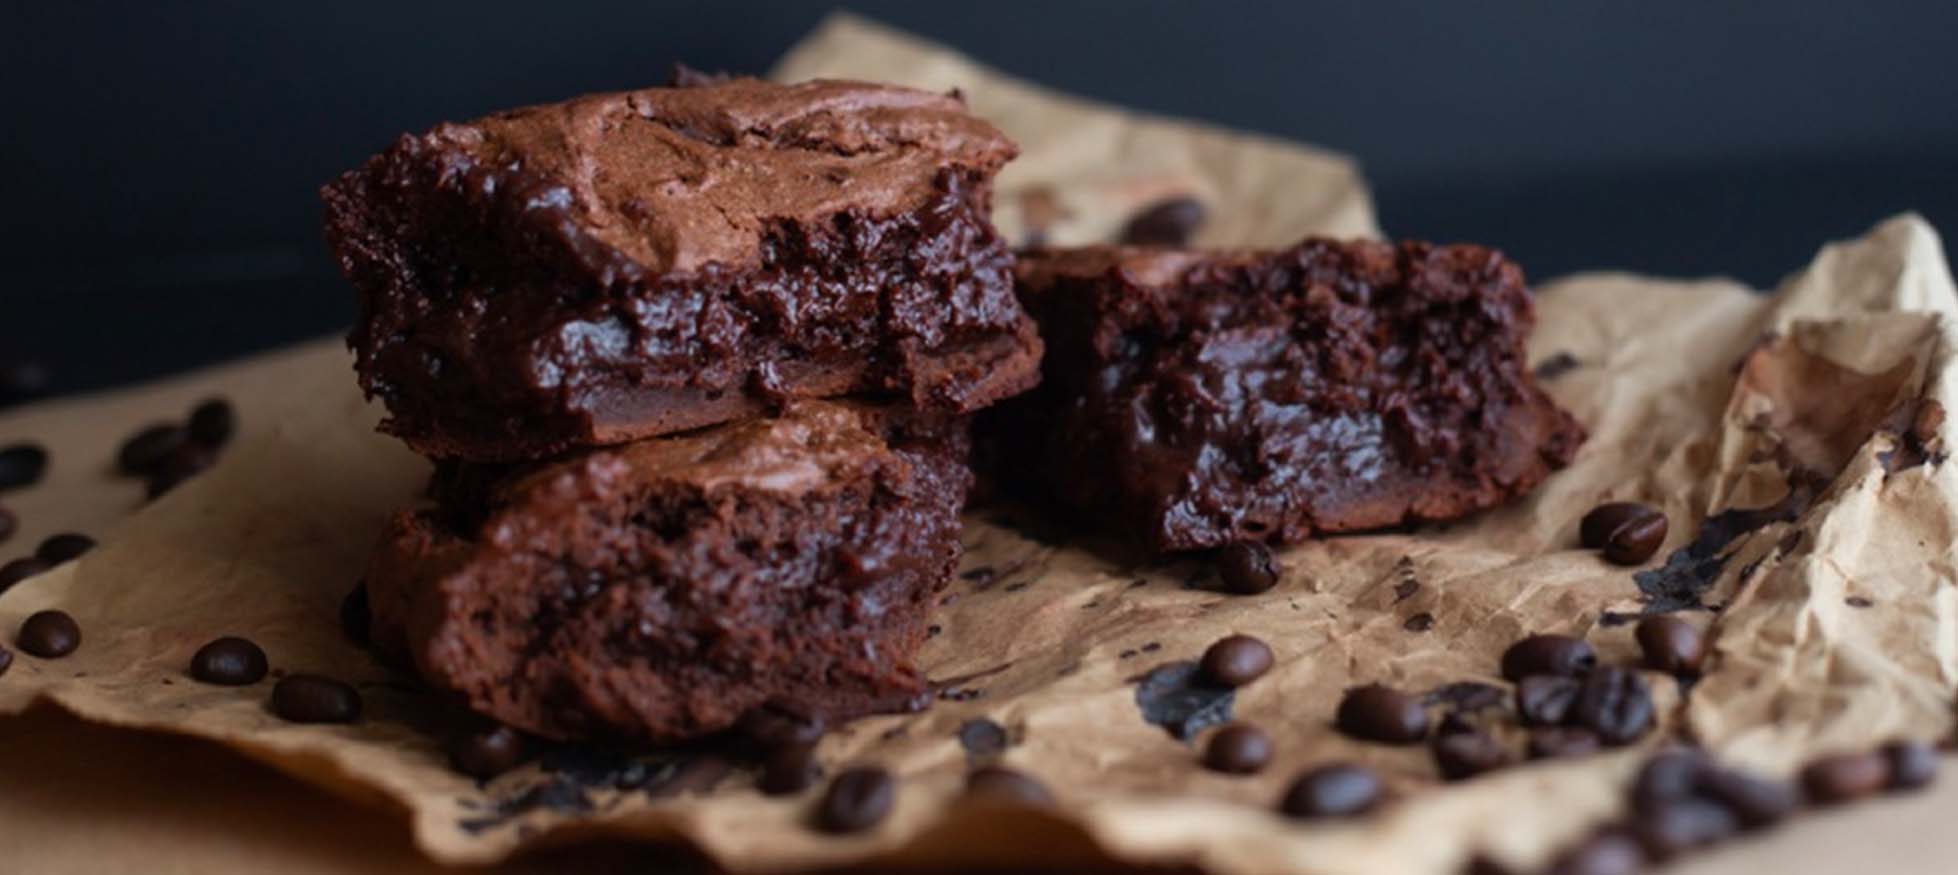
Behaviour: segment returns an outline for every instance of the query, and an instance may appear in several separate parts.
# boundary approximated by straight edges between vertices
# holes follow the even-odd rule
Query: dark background
[[[1540,279],[1583,268],[1620,268],[1667,275],[1728,274],[1764,287],[1803,263],[1822,240],[1855,234],[1889,214],[1914,208],[1945,228],[1958,226],[1958,3],[1708,2],[1030,3],[913,2],[847,3],[869,16],[956,46],[993,66],[1082,95],[1336,147],[1362,161],[1390,235],[1489,243],[1506,249]],[[628,2],[36,3],[6,0],[0,27],[0,75],[8,117],[0,146],[8,208],[0,211],[0,360],[43,360],[61,392],[126,382],[340,330],[351,316],[350,295],[331,268],[318,233],[317,185],[405,132],[507,106],[663,82],[670,62],[759,73],[822,17],[823,4],[784,2]]]

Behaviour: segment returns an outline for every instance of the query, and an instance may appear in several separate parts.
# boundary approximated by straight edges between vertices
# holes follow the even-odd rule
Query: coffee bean
[[[92,537],[77,533],[61,533],[49,537],[40,544],[36,551],[36,557],[52,565],[58,565],[79,557],[96,546],[96,542]]]
[[[1589,755],[1600,750],[1602,745],[1595,733],[1587,729],[1560,727],[1544,727],[1532,730],[1527,741],[1527,757],[1533,760],[1566,758]]]
[[[14,512],[4,506],[0,506],[0,543],[4,543],[18,530],[18,517]]]
[[[791,702],[780,700],[772,700],[745,711],[736,721],[734,730],[756,753],[765,754],[784,747],[811,747],[820,741],[827,727],[821,714]]]
[[[1650,861],[1669,861],[1683,852],[1710,845],[1732,836],[1740,829],[1736,816],[1725,807],[1714,802],[1694,797],[1667,801],[1652,809],[1641,812],[1633,821],[1633,830]]]
[[[226,636],[209,642],[194,654],[189,667],[192,678],[206,683],[229,686],[239,686],[253,684],[264,678],[268,670],[268,662],[264,651],[252,641],[240,637]]]
[[[1760,777],[1729,769],[1708,768],[1699,775],[1697,789],[1700,794],[1726,807],[1735,817],[1743,830],[1765,828],[1781,821],[1794,812],[1800,803],[1800,797],[1793,786],[1787,782]]]
[[[1438,770],[1444,780],[1453,781],[1463,780],[1508,766],[1513,762],[1512,757],[1495,737],[1486,732],[1476,731],[1436,736],[1431,749]]]
[[[74,652],[81,645],[81,629],[71,615],[58,610],[43,610],[26,617],[17,634],[16,645],[22,651],[34,656],[51,659],[64,657]]]
[[[1601,550],[1607,560],[1620,565],[1635,565],[1643,563],[1655,553],[1664,541],[1668,528],[1667,517],[1650,506],[1628,502],[1615,502],[1598,506],[1584,517],[1580,525],[1580,542],[1587,548]]]
[[[777,747],[765,757],[758,787],[764,794],[773,796],[800,793],[820,780],[822,773],[821,765],[813,746],[791,746]]]
[[[971,799],[1035,807],[1050,807],[1055,803],[1051,793],[1043,783],[1032,777],[1016,770],[999,766],[987,766],[974,771],[967,777],[966,796]]]
[[[1137,212],[1127,223],[1119,238],[1121,243],[1131,245],[1172,247],[1186,245],[1206,217],[1206,209],[1200,201],[1188,196],[1174,196],[1154,203]]]
[[[117,454],[117,468],[122,474],[134,476],[146,476],[156,470],[168,456],[177,451],[189,437],[189,433],[182,427],[171,423],[157,423],[142,429],[124,441]]]
[[[170,491],[183,482],[210,468],[215,462],[215,455],[211,449],[195,442],[186,442],[164,458],[150,474],[146,486],[147,498],[154,499]]]
[[[12,586],[26,579],[50,570],[53,566],[38,557],[22,557],[0,565],[0,592],[4,592]]]
[[[1273,552],[1264,544],[1257,542],[1235,542],[1223,548],[1219,556],[1219,573],[1222,591],[1242,595],[1252,595],[1269,591],[1278,583],[1279,571]]]
[[[1261,676],[1273,666],[1274,656],[1269,647],[1259,639],[1244,635],[1230,635],[1216,642],[1206,649],[1200,660],[1201,670],[1206,677],[1221,686],[1235,688],[1249,683]]]
[[[191,438],[204,446],[214,449],[220,448],[228,442],[234,433],[236,418],[232,405],[224,398],[211,398],[200,403],[192,410],[188,420],[188,430]]]
[[[0,647],[0,676],[4,676],[7,671],[10,667],[13,661],[13,655],[11,651],[4,647]]]
[[[1583,639],[1566,635],[1540,634],[1520,639],[1505,650],[1501,658],[1501,671],[1504,679],[1515,682],[1532,675],[1552,675],[1578,677],[1588,673],[1597,663],[1595,650]]]
[[[1418,742],[1425,737],[1429,723],[1427,715],[1418,699],[1389,688],[1376,684],[1348,689],[1336,711],[1335,726],[1346,734],[1357,738],[1394,744],[1409,744]]]
[[[16,489],[38,483],[44,475],[48,464],[48,455],[40,445],[32,443],[17,443],[0,450],[0,490]]]
[[[447,755],[452,769],[462,774],[482,780],[488,780],[511,770],[522,764],[529,756],[528,738],[514,728],[503,725],[494,725],[466,731],[451,738],[447,746]]]
[[[870,829],[886,818],[894,806],[896,791],[895,782],[890,774],[880,767],[861,766],[842,771],[831,783],[817,805],[815,824],[822,831],[834,834],[854,833]]]
[[[1516,693],[1518,716],[1524,724],[1538,726],[1555,726],[1565,723],[1582,690],[1582,683],[1574,678],[1552,675],[1529,675],[1519,682]]]
[[[1646,860],[1641,844],[1630,835],[1613,830],[1598,833],[1556,857],[1546,871],[1547,875],[1636,875],[1644,869]]]
[[[39,398],[45,394],[51,381],[48,368],[41,363],[29,361],[12,361],[0,364],[0,408]]]
[[[1935,780],[1939,764],[1937,751],[1931,744],[1918,740],[1903,740],[1884,745],[1882,752],[1888,761],[1890,774],[1889,788],[1897,790],[1912,790],[1927,786]]]
[[[1711,768],[1705,755],[1696,749],[1674,747],[1655,754],[1644,763],[1634,780],[1629,794],[1633,806],[1640,811],[1655,809],[1662,804],[1689,797],[1697,791],[1703,774]]]
[[[1808,799],[1816,804],[1831,805],[1857,800],[1877,793],[1888,785],[1891,777],[1889,760],[1881,751],[1827,756],[1811,762],[1800,772],[1800,781]]]
[[[1672,615],[1648,616],[1637,625],[1635,635],[1643,654],[1642,664],[1649,669],[1675,675],[1697,675],[1705,656],[1705,643],[1701,631],[1690,622]]]
[[[1377,806],[1383,796],[1383,784],[1375,772],[1363,766],[1342,763],[1323,766],[1304,772],[1292,783],[1282,798],[1279,807],[1281,812],[1291,817],[1304,819],[1352,817],[1366,813]]]
[[[272,709],[278,716],[295,723],[351,723],[358,719],[362,710],[362,701],[358,691],[346,683],[320,676],[302,673],[288,675],[278,681],[273,690],[271,699]]]
[[[1624,745],[1636,740],[1651,727],[1654,715],[1654,706],[1647,684],[1635,671],[1612,665],[1598,666],[1587,676],[1569,718],[1575,724],[1596,731],[1603,742],[1612,746]]]
[[[1219,729],[1208,740],[1202,761],[1204,766],[1212,770],[1229,774],[1253,774],[1262,770],[1272,759],[1274,751],[1272,739],[1262,730],[1247,724],[1230,724]]]
[[[364,581],[360,581],[342,600],[339,612],[339,617],[343,632],[348,638],[356,643],[364,644],[369,640],[370,634],[371,614],[369,601]]]

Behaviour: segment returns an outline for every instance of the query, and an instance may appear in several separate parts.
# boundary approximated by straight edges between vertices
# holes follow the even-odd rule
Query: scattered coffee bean
[[[969,798],[1034,807],[1050,807],[1055,803],[1051,793],[1043,783],[1022,772],[1001,766],[987,766],[974,771],[967,777],[966,794]]]
[[[1809,763],[1800,773],[1800,781],[1808,799],[1816,804],[1830,805],[1848,802],[1876,794],[1888,785],[1891,777],[1889,760],[1881,751],[1827,756]]]
[[[1518,716],[1524,724],[1538,726],[1555,726],[1565,723],[1582,690],[1582,683],[1574,678],[1555,675],[1529,675],[1519,682],[1516,693]]]
[[[1310,770],[1300,775],[1290,786],[1282,798],[1279,806],[1282,813],[1295,818],[1339,818],[1357,816],[1372,810],[1382,800],[1383,784],[1375,772],[1365,767],[1352,764],[1332,764]]]
[[[1647,683],[1635,671],[1612,665],[1601,665],[1587,675],[1569,718],[1576,724],[1595,731],[1603,742],[1612,747],[1627,744],[1642,736],[1653,723],[1654,706]]]
[[[1645,869],[1645,856],[1641,844],[1631,836],[1613,829],[1596,834],[1556,857],[1546,871],[1547,875],[1636,875]]]
[[[43,610],[26,617],[17,634],[16,645],[22,651],[34,656],[51,659],[64,657],[74,652],[81,644],[81,630],[72,616],[59,610]]]
[[[1277,584],[1279,577],[1278,565],[1270,548],[1260,542],[1235,542],[1223,548],[1219,556],[1219,571],[1221,587],[1226,592],[1242,595],[1252,595],[1269,591]]]
[[[874,827],[888,815],[894,806],[896,791],[895,781],[885,769],[872,766],[862,766],[845,770],[833,780],[818,803],[815,824],[824,832],[839,834],[859,832]]]
[[[1907,740],[1889,743],[1881,749],[1888,762],[1890,775],[1889,788],[1897,790],[1914,790],[1928,785],[1935,780],[1939,764],[1937,751],[1931,744],[1918,740]]]
[[[1668,528],[1667,517],[1650,506],[1629,502],[1614,502],[1598,506],[1585,516],[1580,524],[1580,541],[1587,548],[1601,550],[1607,560],[1620,565],[1635,565],[1643,563],[1653,555],[1664,541]]]
[[[36,557],[52,565],[58,565],[79,557],[95,547],[97,543],[92,537],[77,533],[61,533],[49,537],[40,544],[36,551]]]
[[[1544,727],[1531,731],[1526,745],[1528,758],[1534,760],[1566,758],[1589,755],[1600,750],[1602,745],[1596,734],[1588,729],[1561,727]]]
[[[13,661],[13,655],[11,651],[4,647],[0,647],[0,676],[4,676],[7,671],[10,667]]]
[[[765,757],[758,787],[764,794],[774,796],[800,793],[818,782],[822,775],[821,763],[816,755],[814,746],[792,746],[777,747]]]
[[[516,729],[503,725],[493,725],[464,732],[451,738],[447,746],[447,754],[451,768],[462,774],[482,780],[488,780],[516,768],[529,758],[529,740]]]
[[[191,438],[204,446],[214,449],[223,447],[231,438],[235,430],[236,417],[232,405],[224,398],[211,398],[200,403],[191,411],[188,421],[188,430]]]
[[[211,449],[195,442],[186,442],[164,458],[150,474],[146,486],[147,498],[154,499],[170,491],[183,482],[210,468],[215,462],[215,457]]]
[[[1657,753],[1646,761],[1634,779],[1630,792],[1630,798],[1636,810],[1653,810],[1666,803],[1691,796],[1699,787],[1702,776],[1710,767],[1705,755],[1697,749],[1674,747]]]
[[[364,581],[360,581],[342,600],[339,612],[339,617],[343,632],[352,642],[364,644],[369,640],[370,634],[371,615],[369,601]]]
[[[1270,669],[1274,662],[1273,652],[1262,640],[1247,635],[1231,635],[1219,640],[1208,647],[1200,659],[1201,670],[1206,677],[1221,686],[1235,688],[1250,683]]]
[[[1201,202],[1192,197],[1179,195],[1156,202],[1140,210],[1130,219],[1121,233],[1120,242],[1131,245],[1176,247],[1187,244],[1206,217],[1206,209]]]
[[[1700,794],[1725,806],[1734,816],[1743,830],[1761,829],[1779,822],[1794,812],[1801,800],[1793,785],[1786,782],[1760,777],[1729,769],[1709,768],[1700,773],[1697,788]]]
[[[1713,844],[1734,835],[1740,829],[1735,815],[1722,805],[1695,796],[1670,801],[1640,813],[1633,822],[1633,830],[1650,861],[1667,861],[1684,852]]]
[[[1514,761],[1509,753],[1495,737],[1486,732],[1474,731],[1437,736],[1432,745],[1432,754],[1438,770],[1444,780],[1453,781],[1463,780],[1508,766]]]
[[[745,711],[737,720],[733,730],[755,751],[764,754],[786,747],[812,747],[820,741],[826,729],[825,721],[820,714],[790,702],[773,700]]]
[[[1418,699],[1387,687],[1376,684],[1348,689],[1336,711],[1335,725],[1344,733],[1357,738],[1394,744],[1409,744],[1419,742],[1427,733],[1429,722],[1426,712]]]
[[[1247,724],[1229,724],[1217,730],[1208,741],[1203,757],[1203,765],[1211,770],[1231,774],[1253,774],[1262,770],[1273,758],[1274,748],[1271,738],[1262,730]]]
[[[0,565],[0,592],[4,592],[16,583],[50,570],[53,566],[38,557],[22,557]]]
[[[18,443],[0,450],[0,490],[14,489],[32,485],[40,481],[44,475],[48,464],[48,455],[40,445],[32,443]]]
[[[268,671],[268,662],[264,651],[252,641],[240,637],[226,636],[209,642],[194,654],[189,667],[192,678],[206,683],[229,686],[239,686],[253,684],[264,678]]]
[[[1675,675],[1697,675],[1705,656],[1705,645],[1702,633],[1694,624],[1673,615],[1654,615],[1641,620],[1634,631],[1643,655],[1642,664],[1649,669]]]
[[[1548,675],[1580,677],[1589,672],[1597,663],[1596,653],[1589,643],[1582,639],[1566,635],[1541,634],[1529,636],[1519,640],[1506,649],[1501,658],[1501,671],[1504,679],[1515,682],[1532,675]]]
[[[271,699],[272,709],[278,716],[295,723],[351,723],[358,719],[362,710],[362,701],[358,691],[348,684],[321,676],[301,673],[288,675],[278,681],[273,690]]]
[[[184,428],[171,423],[157,423],[144,428],[124,441],[117,454],[117,468],[122,474],[134,476],[147,476],[161,466],[165,459],[178,450],[190,436]]]
[[[18,517],[14,512],[4,506],[0,506],[0,543],[4,543],[18,530]]]

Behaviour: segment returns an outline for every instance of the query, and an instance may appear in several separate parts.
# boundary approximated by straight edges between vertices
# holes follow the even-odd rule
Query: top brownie
[[[1540,390],[1527,369],[1525,343],[1535,317],[1521,270],[1498,253],[1481,247],[1314,239],[1277,251],[1210,252],[1110,247],[1023,252],[1018,268],[1021,297],[1040,325],[1047,347],[1042,385],[982,420],[1000,446],[996,475],[1009,491],[1052,501],[1159,552],[1210,548],[1241,540],[1292,543],[1316,533],[1362,530],[1452,518],[1518,496],[1569,461],[1584,436],[1581,427]]]
[[[815,81],[793,85],[736,79],[595,96],[506,112],[404,138],[324,188],[328,238],[360,298],[350,342],[362,386],[389,409],[383,427],[430,457],[509,462],[689,429],[746,416],[797,397],[868,395],[938,412],[967,413],[1028,388],[1038,378],[1039,339],[1011,292],[1011,257],[989,222],[991,176],[1017,151],[996,129],[969,114],[959,98],[862,83]]]

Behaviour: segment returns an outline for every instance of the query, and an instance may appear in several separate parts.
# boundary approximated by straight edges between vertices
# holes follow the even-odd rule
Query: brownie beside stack
[[[539,735],[675,741],[727,728],[746,708],[781,701],[838,719],[915,702],[925,687],[912,663],[933,593],[950,579],[958,556],[958,514],[968,482],[964,416],[1037,382],[1041,342],[1013,294],[1010,256],[988,221],[991,177],[1016,150],[954,97],[843,81],[783,85],[735,79],[591,97],[514,111],[408,138],[325,188],[329,238],[362,303],[351,341],[363,387],[387,406],[386,429],[439,463],[431,507],[406,509],[393,520],[367,571],[375,643],[484,714]]]

